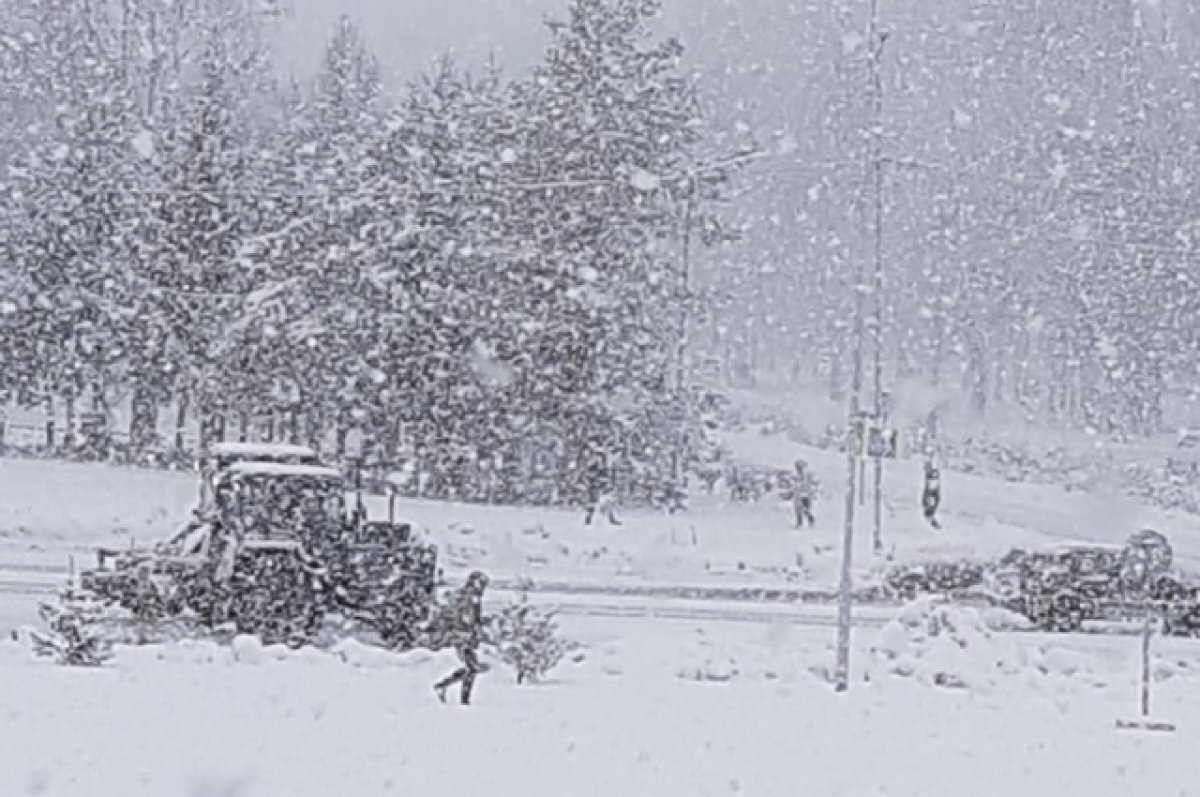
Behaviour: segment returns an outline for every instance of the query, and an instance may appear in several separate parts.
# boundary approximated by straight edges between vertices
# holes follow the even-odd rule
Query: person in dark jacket
[[[794,464],[794,469],[791,499],[793,506],[796,528],[803,528],[807,522],[808,527],[815,526],[814,504],[817,490],[817,480],[808,468],[807,463],[802,459],[798,459]]]
[[[941,492],[939,471],[931,459],[925,462],[924,483],[922,497],[922,506],[925,518],[933,528],[941,528],[936,516],[937,511],[940,505]]]
[[[604,510],[611,525],[622,525],[615,513],[615,507],[612,495],[612,480],[607,459],[603,452],[597,450],[592,452],[585,465],[584,471],[585,501],[584,524],[590,526],[597,511]]]
[[[461,684],[460,699],[463,705],[469,704],[476,676],[481,670],[477,649],[483,638],[483,621],[482,606],[483,594],[488,582],[488,577],[480,571],[474,571],[469,575],[466,585],[454,595],[449,603],[443,622],[441,643],[455,648],[462,665],[447,677],[433,686],[440,701],[445,702],[447,689],[455,684]]]

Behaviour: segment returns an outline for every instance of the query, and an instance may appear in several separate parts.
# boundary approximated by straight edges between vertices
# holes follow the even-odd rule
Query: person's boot
[[[473,687],[473,679],[468,679],[463,681],[460,696],[462,705],[470,705],[470,699]]]
[[[438,698],[442,703],[446,703],[446,694],[449,686],[461,680],[461,676],[456,672],[434,685],[434,690]]]

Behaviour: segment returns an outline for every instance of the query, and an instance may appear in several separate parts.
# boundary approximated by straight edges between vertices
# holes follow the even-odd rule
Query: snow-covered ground
[[[620,511],[621,527],[600,520],[589,528],[576,511],[448,504],[430,501],[401,500],[397,513],[423,527],[439,545],[448,576],[479,566],[501,579],[617,585],[790,585],[829,590],[836,582],[846,464],[839,454],[791,444],[782,438],[747,432],[726,436],[741,459],[787,468],[797,455],[807,459],[821,481],[817,529],[793,530],[788,506],[772,498],[753,505],[730,504],[721,496],[697,496],[688,512],[676,515],[640,510]],[[943,530],[932,530],[919,515],[920,465],[915,460],[889,463],[885,472],[884,542],[891,561],[996,556],[1015,546],[1041,546],[1075,539],[1119,543],[1141,527],[1155,527],[1170,536],[1181,565],[1200,569],[1200,517],[1147,507],[1128,497],[1071,492],[1049,485],[1012,484],[956,472],[943,474]],[[70,557],[89,559],[96,544],[115,546],[160,539],[185,520],[197,496],[195,474],[34,460],[0,460],[0,588],[26,578],[7,565],[66,568]],[[871,553],[869,502],[860,508],[855,569],[861,579],[876,578],[890,562]],[[387,511],[383,499],[368,498],[368,509],[378,517]]]
[[[1135,641],[1111,638],[1088,639],[1082,648],[1045,637],[997,638],[965,651],[968,688],[937,688],[919,676],[902,677],[868,648],[890,634],[860,633],[854,688],[837,696],[821,676],[831,660],[829,632],[790,627],[582,619],[566,622],[564,632],[587,645],[584,662],[562,666],[547,683],[521,687],[499,666],[483,675],[471,708],[438,704],[429,685],[455,664],[445,653],[396,656],[346,643],[334,652],[267,650],[244,638],[229,647],[194,644],[122,651],[114,663],[95,671],[70,670],[35,661],[14,644],[0,644],[0,750],[0,794],[64,797],[246,797],[431,794],[541,797],[639,795],[769,795],[1038,797],[1196,794],[1200,763],[1194,753],[1200,690],[1191,649],[1178,641],[1162,647],[1157,661],[1159,716],[1181,724],[1175,734],[1117,731],[1113,721],[1135,715]],[[978,682],[998,661],[1010,666]]]
[[[200,642],[121,651],[100,670],[69,670],[34,659],[19,642],[0,642],[0,795],[244,797],[329,794],[586,795],[818,794],[833,797],[939,795],[1188,795],[1200,793],[1200,761],[1193,753],[1200,714],[1200,643],[1160,639],[1155,647],[1155,714],[1180,726],[1171,734],[1116,731],[1114,720],[1136,716],[1138,652],[1134,638],[991,632],[971,611],[861,609],[854,645],[854,687],[835,696],[826,678],[832,663],[832,614],[822,608],[695,601],[656,596],[651,588],[689,585],[828,588],[835,581],[844,463],[839,456],[749,432],[728,440],[744,459],[783,466],[804,455],[822,480],[818,529],[796,531],[783,504],[730,505],[702,496],[682,515],[622,512],[623,526],[584,526],[577,512],[402,501],[399,513],[423,526],[440,547],[451,580],[467,568],[484,567],[498,580],[530,579],[559,588],[536,598],[565,607],[563,633],[585,645],[583,662],[563,664],[544,684],[519,687],[499,663],[483,678],[471,709],[437,703],[429,684],[454,666],[453,654],[394,655],[348,642],[331,651],[267,650],[245,638],[223,648]],[[158,539],[185,518],[196,496],[195,475],[38,461],[0,460],[0,630],[33,621],[39,592],[61,581],[68,557],[89,557],[92,546]],[[946,473],[943,532],[925,527],[916,508],[921,477],[916,463],[889,463],[885,485],[885,537],[894,561],[995,554],[1017,545],[1045,545],[1070,539],[1118,542],[1146,524],[1167,531],[1185,563],[1200,562],[1197,520],[1140,506],[1131,500]],[[864,578],[888,564],[870,553],[869,521],[859,523],[858,572]],[[640,596],[599,593],[640,587]]]

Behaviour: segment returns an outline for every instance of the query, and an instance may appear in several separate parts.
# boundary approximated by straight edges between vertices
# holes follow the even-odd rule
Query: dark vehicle
[[[1027,617],[1040,629],[1055,631],[1076,631],[1087,621],[1122,621],[1138,618],[1147,610],[1162,616],[1165,633],[1176,635],[1200,635],[1200,591],[1186,584],[1179,574],[1166,574],[1154,578],[1146,589],[1136,592],[1128,590],[1121,571],[1126,567],[1125,550],[1119,546],[1090,545],[1068,547],[1045,553],[1033,553],[1017,550],[1005,556],[989,578],[989,591],[998,603]]]
[[[154,621],[186,615],[208,628],[232,625],[238,632],[259,634],[265,641],[299,644],[311,639],[328,613],[340,613],[373,628],[388,645],[406,643],[429,612],[436,581],[436,549],[414,540],[411,527],[387,521],[367,522],[360,513],[348,514],[344,479],[338,471],[320,466],[246,461],[229,465],[216,477],[211,502],[171,539],[151,548],[122,551],[100,550],[98,567],[80,573],[81,587],[130,612],[137,621]]]
[[[1030,552],[1015,550],[1006,555],[990,575],[988,589],[994,599],[1001,605],[1028,618],[1039,629],[1054,631],[1077,631],[1085,620],[1108,619],[1128,602],[1120,580],[1122,550],[1121,546],[1081,545],[1069,546],[1046,552]]]
[[[1163,634],[1176,636],[1200,636],[1200,589],[1193,583],[1187,583],[1181,578],[1169,574],[1157,577],[1153,581],[1147,595],[1152,609],[1161,617]]]
[[[1158,532],[1141,532],[1130,539],[1135,545],[1070,545],[1047,551],[1012,550],[994,565],[965,561],[916,564],[895,568],[886,576],[885,585],[888,594],[908,601],[923,594],[940,595],[953,599],[980,600],[1009,609],[1027,618],[1038,630],[1067,632],[1080,630],[1086,621],[1129,621],[1144,617],[1147,610],[1162,619],[1164,634],[1200,636],[1200,588],[1186,581],[1182,573],[1170,571],[1171,557],[1169,544]],[[1145,573],[1158,573],[1141,579],[1134,577],[1139,566]],[[1140,545],[1147,558],[1136,555]]]
[[[902,599],[911,600],[923,594],[942,594],[964,592],[981,586],[984,582],[985,567],[978,563],[967,561],[946,561],[906,566],[892,570],[888,575],[885,582],[888,590]]]

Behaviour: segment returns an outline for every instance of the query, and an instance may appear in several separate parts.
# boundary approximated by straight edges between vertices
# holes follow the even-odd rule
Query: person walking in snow
[[[796,528],[803,528],[806,522],[810,527],[815,526],[814,506],[816,490],[816,480],[803,459],[798,459],[794,465],[794,473],[792,491],[792,499]]]
[[[474,571],[469,576],[465,586],[452,596],[441,619],[436,647],[454,646],[462,665],[448,676],[434,685],[434,689],[440,701],[445,702],[447,690],[454,684],[460,684],[460,700],[463,705],[469,704],[476,677],[482,669],[478,657],[478,648],[484,637],[482,606],[483,595],[488,583],[488,577],[482,571]]]
[[[591,525],[596,511],[604,511],[611,525],[622,525],[615,513],[615,502],[612,495],[612,481],[606,456],[601,450],[597,449],[592,451],[584,467],[585,499],[584,525]]]
[[[941,496],[940,475],[938,470],[932,460],[927,460],[924,469],[924,483],[922,495],[922,506],[925,518],[933,528],[940,529],[940,524],[936,516],[940,503]]]

